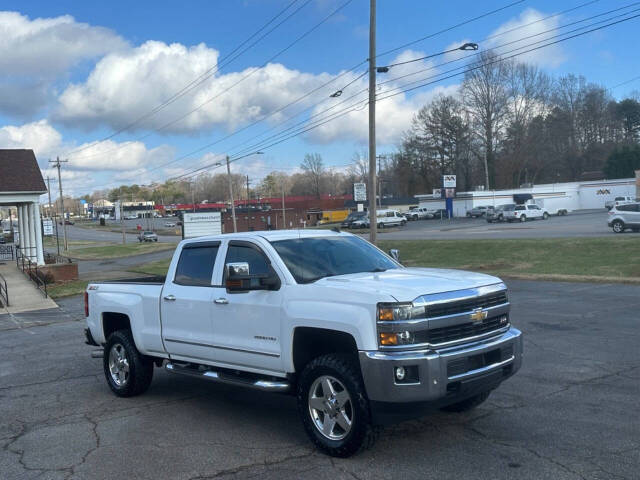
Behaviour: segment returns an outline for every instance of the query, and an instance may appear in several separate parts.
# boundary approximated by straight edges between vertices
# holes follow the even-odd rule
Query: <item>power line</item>
[[[639,4],[640,2],[636,2],[627,6],[605,12],[577,21],[530,35],[493,47],[493,50],[499,49],[536,37],[555,31],[561,30],[570,26],[590,20]],[[472,57],[480,55],[480,53],[476,53],[455,59],[422,69],[378,83],[377,86],[379,86],[428,71],[434,70],[435,68],[469,59]],[[639,10],[636,9],[596,22],[541,40],[537,43],[539,43],[587,28],[597,24],[604,23],[615,18],[619,18]],[[465,67],[461,66],[426,78],[432,78],[439,75],[443,75]],[[535,43],[527,45],[505,52],[501,52],[501,54],[507,54],[528,46],[535,45]],[[421,79],[407,84],[408,85],[421,81]]]
[[[164,124],[155,130],[155,132],[161,131],[179,122],[202,108],[218,98],[224,95],[269,64],[271,62],[294,46],[316,30],[322,25],[352,2],[354,0],[346,0],[343,4],[338,7],[311,28],[306,31],[282,49],[268,59],[260,66],[252,69],[231,85],[215,95],[209,98],[197,106],[186,113],[171,121]],[[150,133],[141,138],[149,137]]]
[[[506,57],[502,57],[495,60],[484,65],[489,65],[500,62],[553,45],[600,30],[612,26],[640,17],[640,13],[632,16],[579,33],[542,45],[537,46],[529,49]],[[483,65],[478,65],[461,72],[456,73],[440,79],[413,87],[388,95],[380,97],[378,100],[382,100],[404,93],[415,90],[434,83],[476,70],[482,67]],[[535,42],[533,45],[541,42]]]
[[[635,81],[640,80],[640,76],[636,76],[636,77],[630,79],[623,82],[617,84],[609,88],[609,90],[613,90],[624,85],[631,83]]]
[[[473,22],[486,17],[500,12],[516,5],[523,3],[526,0],[518,0],[504,6],[485,13],[454,25],[433,33],[412,41],[391,49],[385,51],[376,55],[376,58],[387,55],[410,46],[441,34],[455,29]]]
[[[305,3],[246,48],[234,56],[236,52],[288,10],[292,6],[300,0],[292,0],[288,5],[255,32],[246,39],[227,55],[222,62],[217,61],[215,65],[211,67],[160,104],[138,118],[124,127],[101,139],[98,144],[114,137],[136,125],[144,119],[148,118],[191,91],[196,88],[222,68],[228,65],[259,42],[303,8],[312,0],[307,0]],[[82,151],[95,145],[94,144],[73,150],[68,154]]]

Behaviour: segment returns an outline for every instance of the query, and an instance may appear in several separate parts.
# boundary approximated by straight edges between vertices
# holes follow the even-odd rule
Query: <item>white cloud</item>
[[[108,29],[76,22],[73,17],[66,15],[53,18],[41,18],[33,19],[16,12],[0,11],[0,112],[23,118],[32,116],[50,100],[50,88],[57,78],[68,73],[70,69],[80,61],[100,57],[106,53],[126,47],[126,41]]]
[[[62,140],[62,135],[45,120],[35,122],[18,126],[5,126],[0,128],[0,144],[5,148],[24,148],[33,149],[37,158],[52,156],[60,145]]]
[[[149,41],[138,47],[107,55],[99,61],[85,82],[69,86],[60,97],[56,118],[70,125],[89,127],[104,125],[118,129],[126,126],[169,98],[215,65],[218,59],[218,52],[202,44],[191,47],[154,41]],[[312,75],[289,69],[280,64],[270,64],[241,80],[255,69],[214,75],[197,88],[154,115],[144,119],[135,128],[142,129],[161,129],[165,132],[192,133],[214,127],[233,128],[259,118],[304,94],[331,78],[328,74]],[[163,129],[166,124],[201,106],[196,112]],[[238,81],[242,81],[228,93],[223,93]]]
[[[76,22],[74,18],[68,15],[51,18],[38,18],[32,20],[28,17],[17,12],[3,11],[0,15],[0,74],[5,76],[7,71],[14,75],[33,75],[46,77],[66,71],[80,60],[102,56],[106,53],[126,46],[124,40],[109,29]]]
[[[497,52],[502,54],[545,39],[557,34],[558,32],[541,33],[556,28],[560,25],[560,16],[543,20],[547,15],[529,7],[521,13],[518,17],[508,21],[492,32],[488,41],[480,45],[482,49],[497,48]],[[520,61],[537,64],[542,67],[555,68],[565,61],[567,57],[561,45],[553,45],[515,57]],[[514,51],[513,54],[533,48],[536,44],[521,50]],[[522,41],[517,40],[534,35],[538,35]],[[510,44],[501,48],[496,47],[509,43]]]

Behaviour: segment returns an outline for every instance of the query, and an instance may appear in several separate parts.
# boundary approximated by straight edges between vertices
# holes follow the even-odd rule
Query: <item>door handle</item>
[[[222,297],[214,300],[214,303],[219,304],[225,305],[229,303],[227,299]]]
[[[173,295],[167,295],[163,297],[165,301],[175,301],[176,299],[177,298]]]

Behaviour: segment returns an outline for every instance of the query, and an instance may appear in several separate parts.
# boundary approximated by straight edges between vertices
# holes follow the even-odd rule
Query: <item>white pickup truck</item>
[[[104,347],[93,356],[102,356],[106,382],[116,395],[126,397],[143,393],[151,383],[155,365],[172,373],[275,392],[286,392],[296,396],[302,421],[311,440],[323,451],[333,456],[348,456],[371,444],[381,425],[419,415],[434,407],[456,412],[471,409],[485,400],[491,391],[520,368],[522,356],[522,333],[511,325],[507,287],[496,277],[463,271],[404,267],[397,261],[397,250],[387,255],[360,237],[342,232],[315,230],[238,233],[184,240],[177,247],[165,279],[90,283],[85,294],[87,324],[86,343]]]

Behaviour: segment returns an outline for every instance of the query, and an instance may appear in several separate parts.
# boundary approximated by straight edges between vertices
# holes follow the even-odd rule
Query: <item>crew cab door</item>
[[[213,330],[213,342],[216,346],[216,360],[223,363],[277,372],[282,372],[280,328],[283,295],[280,287],[276,290],[263,290],[233,291],[221,287],[216,289],[216,297],[212,316]],[[223,264],[242,262],[249,263],[250,274],[268,274],[273,272],[269,258],[258,244],[250,241],[228,241]],[[225,285],[225,268],[221,273],[221,284]]]
[[[165,348],[172,358],[181,357],[195,361],[213,360],[215,356],[214,350],[211,346],[213,339],[211,319],[215,289],[212,284],[215,263],[221,242],[202,242],[183,245],[173,278],[167,278],[160,300],[162,335]]]

